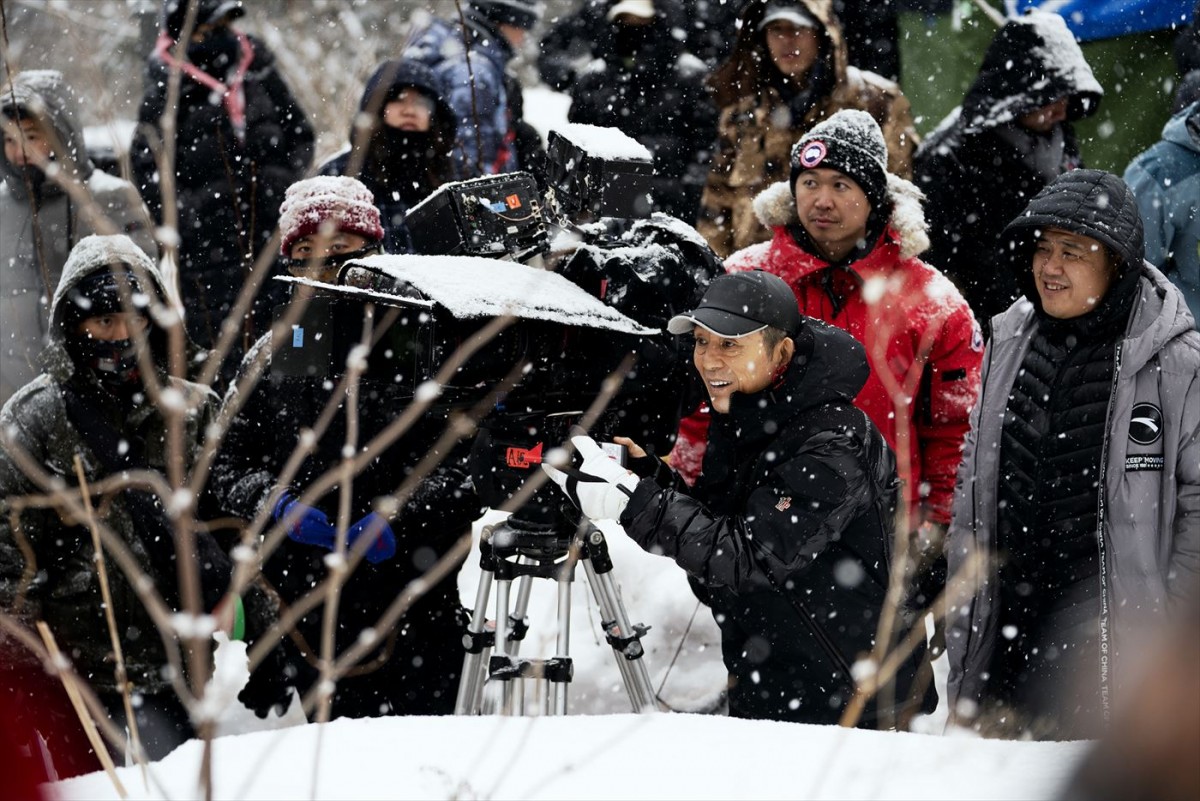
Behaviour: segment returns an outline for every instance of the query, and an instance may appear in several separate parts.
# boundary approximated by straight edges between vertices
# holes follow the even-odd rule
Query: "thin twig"
[[[92,539],[105,616],[115,661],[114,672],[117,686],[121,694],[128,724],[133,753],[141,769],[144,784],[148,788],[148,780],[145,761],[142,757],[142,749],[137,721],[133,711],[131,695],[132,685],[128,678],[123,651],[116,623],[114,606],[109,585],[105,560],[81,458],[78,452],[73,460],[87,517],[87,523]]]
[[[100,737],[94,720],[88,711],[81,697],[72,673],[68,671],[59,671],[59,677],[90,743],[96,755],[119,795],[123,799],[127,798],[128,794],[116,773],[111,755]],[[38,621],[36,625],[54,664],[61,664],[65,661],[47,624],[43,621]]]
[[[883,686],[891,682],[907,658],[925,638],[924,626],[913,626],[904,639],[896,645],[878,665],[874,673],[858,684],[854,696],[844,713],[839,725],[850,727],[856,723],[870,698]],[[950,578],[945,589],[929,608],[935,619],[945,619],[950,609],[976,592],[982,581],[986,561],[982,554],[974,553],[967,560],[960,571]]]

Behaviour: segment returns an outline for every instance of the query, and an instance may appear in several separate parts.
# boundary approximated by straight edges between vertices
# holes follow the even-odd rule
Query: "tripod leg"
[[[497,582],[494,655],[507,657],[510,662],[514,661],[508,650],[514,645],[509,640],[510,619],[509,615],[510,603],[511,579],[502,579]],[[501,695],[500,704],[501,714],[512,714],[514,682],[516,678],[499,682],[501,686]]]
[[[482,569],[471,620],[464,641],[467,652],[464,661],[456,703],[455,715],[474,715],[481,713],[482,694],[485,672],[491,649],[481,645],[486,623],[486,611],[494,575],[491,570]]]
[[[523,627],[527,616],[529,603],[534,577],[529,575],[523,575],[517,581],[516,601],[511,613],[510,630],[514,630],[511,644],[506,647],[506,652],[515,657],[519,654],[524,635]],[[520,627],[521,631],[515,631]]]
[[[565,574],[568,568],[564,568],[564,574],[557,579],[558,597],[558,605],[557,616],[558,627],[556,643],[556,659],[569,660],[570,623],[571,619],[571,588],[572,582],[570,576]],[[554,689],[554,715],[567,715],[568,693],[569,684],[565,681],[551,682]]]
[[[613,648],[615,658],[634,712],[653,711],[657,709],[656,697],[645,664],[642,659],[643,651],[639,640],[640,634],[630,622],[612,575],[612,564],[608,554],[606,540],[598,529],[592,528],[588,533],[588,554],[583,560],[585,571],[602,616],[602,624]],[[615,642],[617,638],[629,641],[623,649]]]

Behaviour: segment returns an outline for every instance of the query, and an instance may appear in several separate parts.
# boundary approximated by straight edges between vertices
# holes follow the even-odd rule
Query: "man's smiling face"
[[[771,348],[762,330],[736,338],[724,337],[698,325],[694,330],[694,364],[702,379],[709,394],[712,408],[719,413],[729,413],[731,396],[736,392],[752,394],[767,388],[791,355],[790,340],[783,340]]]
[[[1039,234],[1033,257],[1033,274],[1037,291],[1044,310],[1049,316],[1060,319],[1069,319],[1083,315],[1095,308],[1102,300],[1113,282],[1116,271],[1112,260],[1103,244],[1095,239],[1061,229],[1049,228]]]

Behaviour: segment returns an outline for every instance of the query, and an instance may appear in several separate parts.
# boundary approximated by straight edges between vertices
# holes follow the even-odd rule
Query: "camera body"
[[[407,212],[405,220],[417,252],[423,255],[468,255],[521,261],[548,250],[551,231],[607,218],[627,220],[649,218],[653,203],[651,192],[655,176],[649,150],[616,129],[574,124],[549,133],[546,175],[550,187],[542,204],[534,178],[527,172],[512,172],[445,184]]]
[[[407,213],[406,221],[417,252],[430,255],[466,255],[521,260],[547,249],[549,238],[536,183],[529,173],[514,172],[443,185]]]
[[[564,442],[593,401],[601,383],[638,349],[640,340],[661,333],[635,322],[556,273],[520,264],[472,257],[373,256],[352,262],[345,275],[359,269],[375,276],[370,290],[291,279],[310,287],[314,293],[301,319],[275,343],[272,371],[275,378],[298,377],[317,383],[337,381],[362,337],[364,313],[371,315],[372,343],[359,392],[385,411],[396,416],[418,397],[458,347],[496,316],[508,315],[515,319],[440,386],[434,413],[440,420],[453,410],[475,407],[518,366],[525,365],[520,382],[500,398],[482,421],[471,451],[472,474],[482,502],[494,508],[502,506],[540,465],[543,454]],[[549,487],[538,492],[514,517],[532,530],[560,532],[574,514],[561,494]],[[618,432],[625,395],[620,393],[593,432],[606,440]],[[391,292],[380,289],[390,282]]]
[[[349,262],[339,275],[340,286],[284,278],[312,286],[316,295],[299,323],[276,344],[273,373],[329,384],[344,372],[348,356],[362,338],[364,310],[372,314],[372,347],[359,389],[385,414],[398,415],[420,394],[458,348],[497,315],[514,320],[436,388],[435,417],[478,405],[518,365],[525,365],[520,382],[497,401],[481,423],[471,449],[471,473],[482,502],[494,508],[505,505],[539,466],[547,451],[563,444],[594,400],[604,381],[633,355],[621,387],[590,432],[599,442],[620,434],[663,453],[670,447],[681,415],[691,412],[703,394],[691,370],[690,352],[664,330],[669,317],[693,307],[722,266],[695,229],[664,214],[649,216],[650,156],[644,147],[614,129],[571,126],[550,134],[550,186],[545,205],[539,202],[533,178],[522,172],[447,184],[409,212],[406,222],[422,255],[374,256]],[[578,514],[554,487],[542,486],[510,519],[522,531],[573,535]],[[548,249],[548,230],[571,227],[576,246],[549,271],[518,263]]]

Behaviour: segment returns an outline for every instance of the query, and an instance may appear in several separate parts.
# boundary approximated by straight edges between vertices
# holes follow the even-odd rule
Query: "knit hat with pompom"
[[[328,221],[332,227],[328,232],[341,231],[361,236],[373,242],[380,242],[384,236],[379,210],[375,207],[373,194],[359,180],[344,176],[319,176],[295,182],[287,190],[280,211],[281,253],[285,258],[290,256],[291,247],[299,239],[319,232],[322,225]]]
[[[881,130],[875,119],[869,113],[856,109],[845,109],[834,114],[805,133],[792,149],[790,183],[794,193],[796,180],[802,171],[809,169],[828,168],[836,170],[852,178],[865,193],[873,208],[879,208],[885,201],[887,193],[887,147]]]

